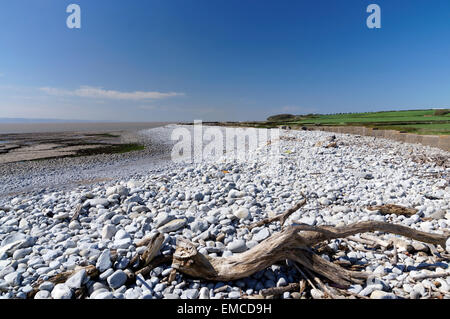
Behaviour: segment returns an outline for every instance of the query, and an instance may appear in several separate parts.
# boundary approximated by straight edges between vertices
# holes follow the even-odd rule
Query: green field
[[[439,114],[446,112],[433,110],[410,110],[408,111],[393,111],[383,112],[361,113],[329,114],[324,115],[320,114],[298,115],[284,118],[280,116],[264,123],[259,123],[258,127],[275,127],[280,125],[301,126],[364,126],[374,128],[396,130],[404,132],[426,135],[450,135],[450,112],[446,114]]]

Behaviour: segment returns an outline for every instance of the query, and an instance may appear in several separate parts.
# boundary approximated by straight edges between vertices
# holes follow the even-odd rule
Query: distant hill
[[[281,114],[277,115],[273,115],[266,119],[270,122],[279,121],[293,120],[297,117],[295,115],[289,114]]]

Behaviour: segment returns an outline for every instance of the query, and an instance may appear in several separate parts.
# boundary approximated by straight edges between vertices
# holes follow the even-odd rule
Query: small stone
[[[116,233],[115,235],[115,239],[116,241],[128,238],[131,238],[129,234],[124,230],[123,229],[119,229]]]
[[[186,219],[176,219],[169,222],[163,226],[157,229],[163,233],[167,233],[175,231],[185,226],[186,224]]]
[[[318,202],[322,205],[327,206],[331,204],[331,201],[327,198],[323,197],[319,199]]]
[[[125,269],[128,265],[130,261],[128,258],[124,257],[123,257],[115,264],[115,268],[118,269]]]
[[[249,216],[249,212],[247,208],[241,208],[237,210],[234,214],[238,219],[243,220],[248,218]]]
[[[0,248],[0,256],[6,253],[8,255],[12,255],[17,249],[26,248],[33,246],[35,242],[35,238],[26,235],[22,233],[14,233],[9,235],[8,235],[1,241]]]
[[[67,212],[60,212],[62,213],[58,213],[58,214],[53,216],[53,219],[59,220],[63,220],[70,217],[70,214]]]
[[[291,298],[296,299],[301,299],[301,294],[298,292],[292,292],[291,294]]]
[[[127,280],[127,276],[125,272],[121,270],[117,270],[117,271],[107,278],[108,285],[112,288],[115,289],[121,287]]]
[[[34,299],[50,299],[50,292],[46,290],[41,290],[39,291],[38,291],[34,297]]]
[[[10,273],[5,276],[4,277],[5,282],[11,286],[16,286],[20,285],[20,284],[22,277],[21,273],[17,272],[14,272]]]
[[[396,296],[392,293],[390,293],[378,290],[376,290],[372,292],[370,296],[370,299],[396,299]]]
[[[216,237],[216,241],[218,242],[222,242],[225,238],[225,234],[221,233]]]
[[[115,226],[110,224],[106,225],[105,225],[102,230],[102,239],[105,240],[109,240],[116,234],[117,230]]]
[[[92,199],[88,200],[90,206],[95,207],[99,205],[105,207],[109,206],[109,204],[110,204],[108,200],[104,198],[98,198],[96,199]]]
[[[229,257],[233,255],[233,253],[231,251],[227,250],[223,252],[222,257]]]
[[[374,274],[379,275],[384,275],[386,272],[385,267],[383,265],[379,265],[373,272]]]
[[[234,253],[239,253],[244,251],[248,249],[247,248],[245,241],[241,239],[239,239],[233,241],[227,245],[228,250],[229,250]]]
[[[426,291],[424,285],[422,283],[418,283],[413,286],[413,290],[417,292],[423,297],[426,295]]]
[[[111,275],[115,272],[114,271],[112,268],[108,268],[107,270],[99,275],[100,280],[105,280]]]
[[[81,229],[81,226],[79,222],[75,220],[71,222],[70,222],[68,227],[70,228],[68,229],[74,230]]]
[[[91,299],[101,300],[108,299],[113,299],[114,297],[112,293],[108,291],[104,291],[96,294]]]
[[[87,274],[85,269],[82,269],[74,274],[66,281],[66,285],[70,288],[74,289],[78,289],[86,282],[87,278]]]
[[[43,282],[39,287],[39,290],[43,290],[51,292],[53,289],[55,285],[54,284],[54,283],[47,281]]]
[[[149,210],[149,208],[147,206],[143,205],[137,205],[139,206],[134,206],[132,209],[133,212],[137,213],[148,212]]]
[[[279,287],[287,286],[287,282],[285,278],[283,277],[281,277],[277,282],[276,286]]]
[[[229,298],[232,299],[238,299],[242,296],[241,295],[239,291],[231,291],[228,295]]]
[[[13,254],[13,258],[14,260],[18,260],[23,258],[32,252],[32,248],[30,246],[29,248],[25,248],[16,250]]]
[[[160,212],[162,213],[159,213],[155,220],[155,228],[158,228],[164,225],[173,219],[174,218],[165,212]]]
[[[198,201],[202,201],[204,197],[205,196],[201,193],[196,193],[194,196],[194,200],[200,202]]]
[[[144,183],[143,182],[132,179],[133,180],[129,180],[126,185],[129,189],[139,189],[144,187]]]
[[[162,292],[167,286],[167,284],[165,283],[159,283],[154,287],[154,291],[157,292]]]
[[[128,249],[130,246],[132,242],[131,238],[122,238],[124,239],[116,240],[114,241],[114,245],[115,245],[117,249]]]
[[[127,188],[128,187],[126,187],[122,185],[116,185],[118,186],[110,187],[106,190],[106,196],[109,196],[113,194],[118,194],[121,196],[128,196],[129,192]]]
[[[355,285],[351,285],[349,289],[347,290],[355,294],[359,294],[363,289],[364,288],[360,285],[359,284]]]
[[[266,228],[264,228],[261,230],[253,236],[253,240],[258,241],[256,242],[260,242],[262,241],[270,236],[270,233],[268,229]]]
[[[112,266],[111,257],[109,249],[105,250],[100,254],[100,255],[97,260],[96,267],[101,273],[105,271]]]
[[[203,287],[200,289],[199,298],[200,299],[209,299],[210,297],[209,289],[207,287]]]
[[[199,297],[199,293],[198,289],[188,289],[184,291],[184,293],[186,297],[186,299],[197,299],[198,295]]]
[[[425,245],[425,244],[418,242],[414,242],[413,241],[412,246],[416,252],[417,251],[428,252],[429,250],[428,246]]]
[[[243,194],[237,190],[235,189],[233,189],[229,191],[228,196],[230,198],[238,198],[242,197]]]
[[[324,293],[321,291],[317,289],[311,289],[310,293],[312,298],[315,299],[322,299],[324,297]]]
[[[53,299],[71,299],[72,297],[72,292],[70,288],[65,284],[57,284],[53,289],[51,293],[51,295]]]
[[[380,284],[375,284],[367,286],[359,292],[359,295],[366,296],[370,295],[373,291],[378,290],[383,290],[383,286]]]
[[[442,210],[438,211],[434,213],[429,216],[430,218],[438,220],[441,219],[445,219],[446,212],[445,210]]]

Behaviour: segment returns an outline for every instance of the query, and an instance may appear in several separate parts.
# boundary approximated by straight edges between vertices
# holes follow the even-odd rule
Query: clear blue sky
[[[257,0],[107,0],[0,0],[0,117],[50,118],[130,121],[213,120],[260,120],[277,113],[327,113],[446,107],[450,107],[450,0],[328,0],[265,1]],[[76,30],[66,28],[66,8],[71,2],[81,5],[82,29]],[[380,5],[382,12],[382,28],[374,31],[366,27],[366,7],[372,3]]]

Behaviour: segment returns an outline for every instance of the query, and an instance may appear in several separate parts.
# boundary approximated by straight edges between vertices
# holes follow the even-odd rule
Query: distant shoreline
[[[34,133],[47,133],[70,132],[99,132],[122,131],[133,131],[162,126],[172,123],[170,122],[53,122],[13,123],[0,123],[0,134],[11,134]]]

